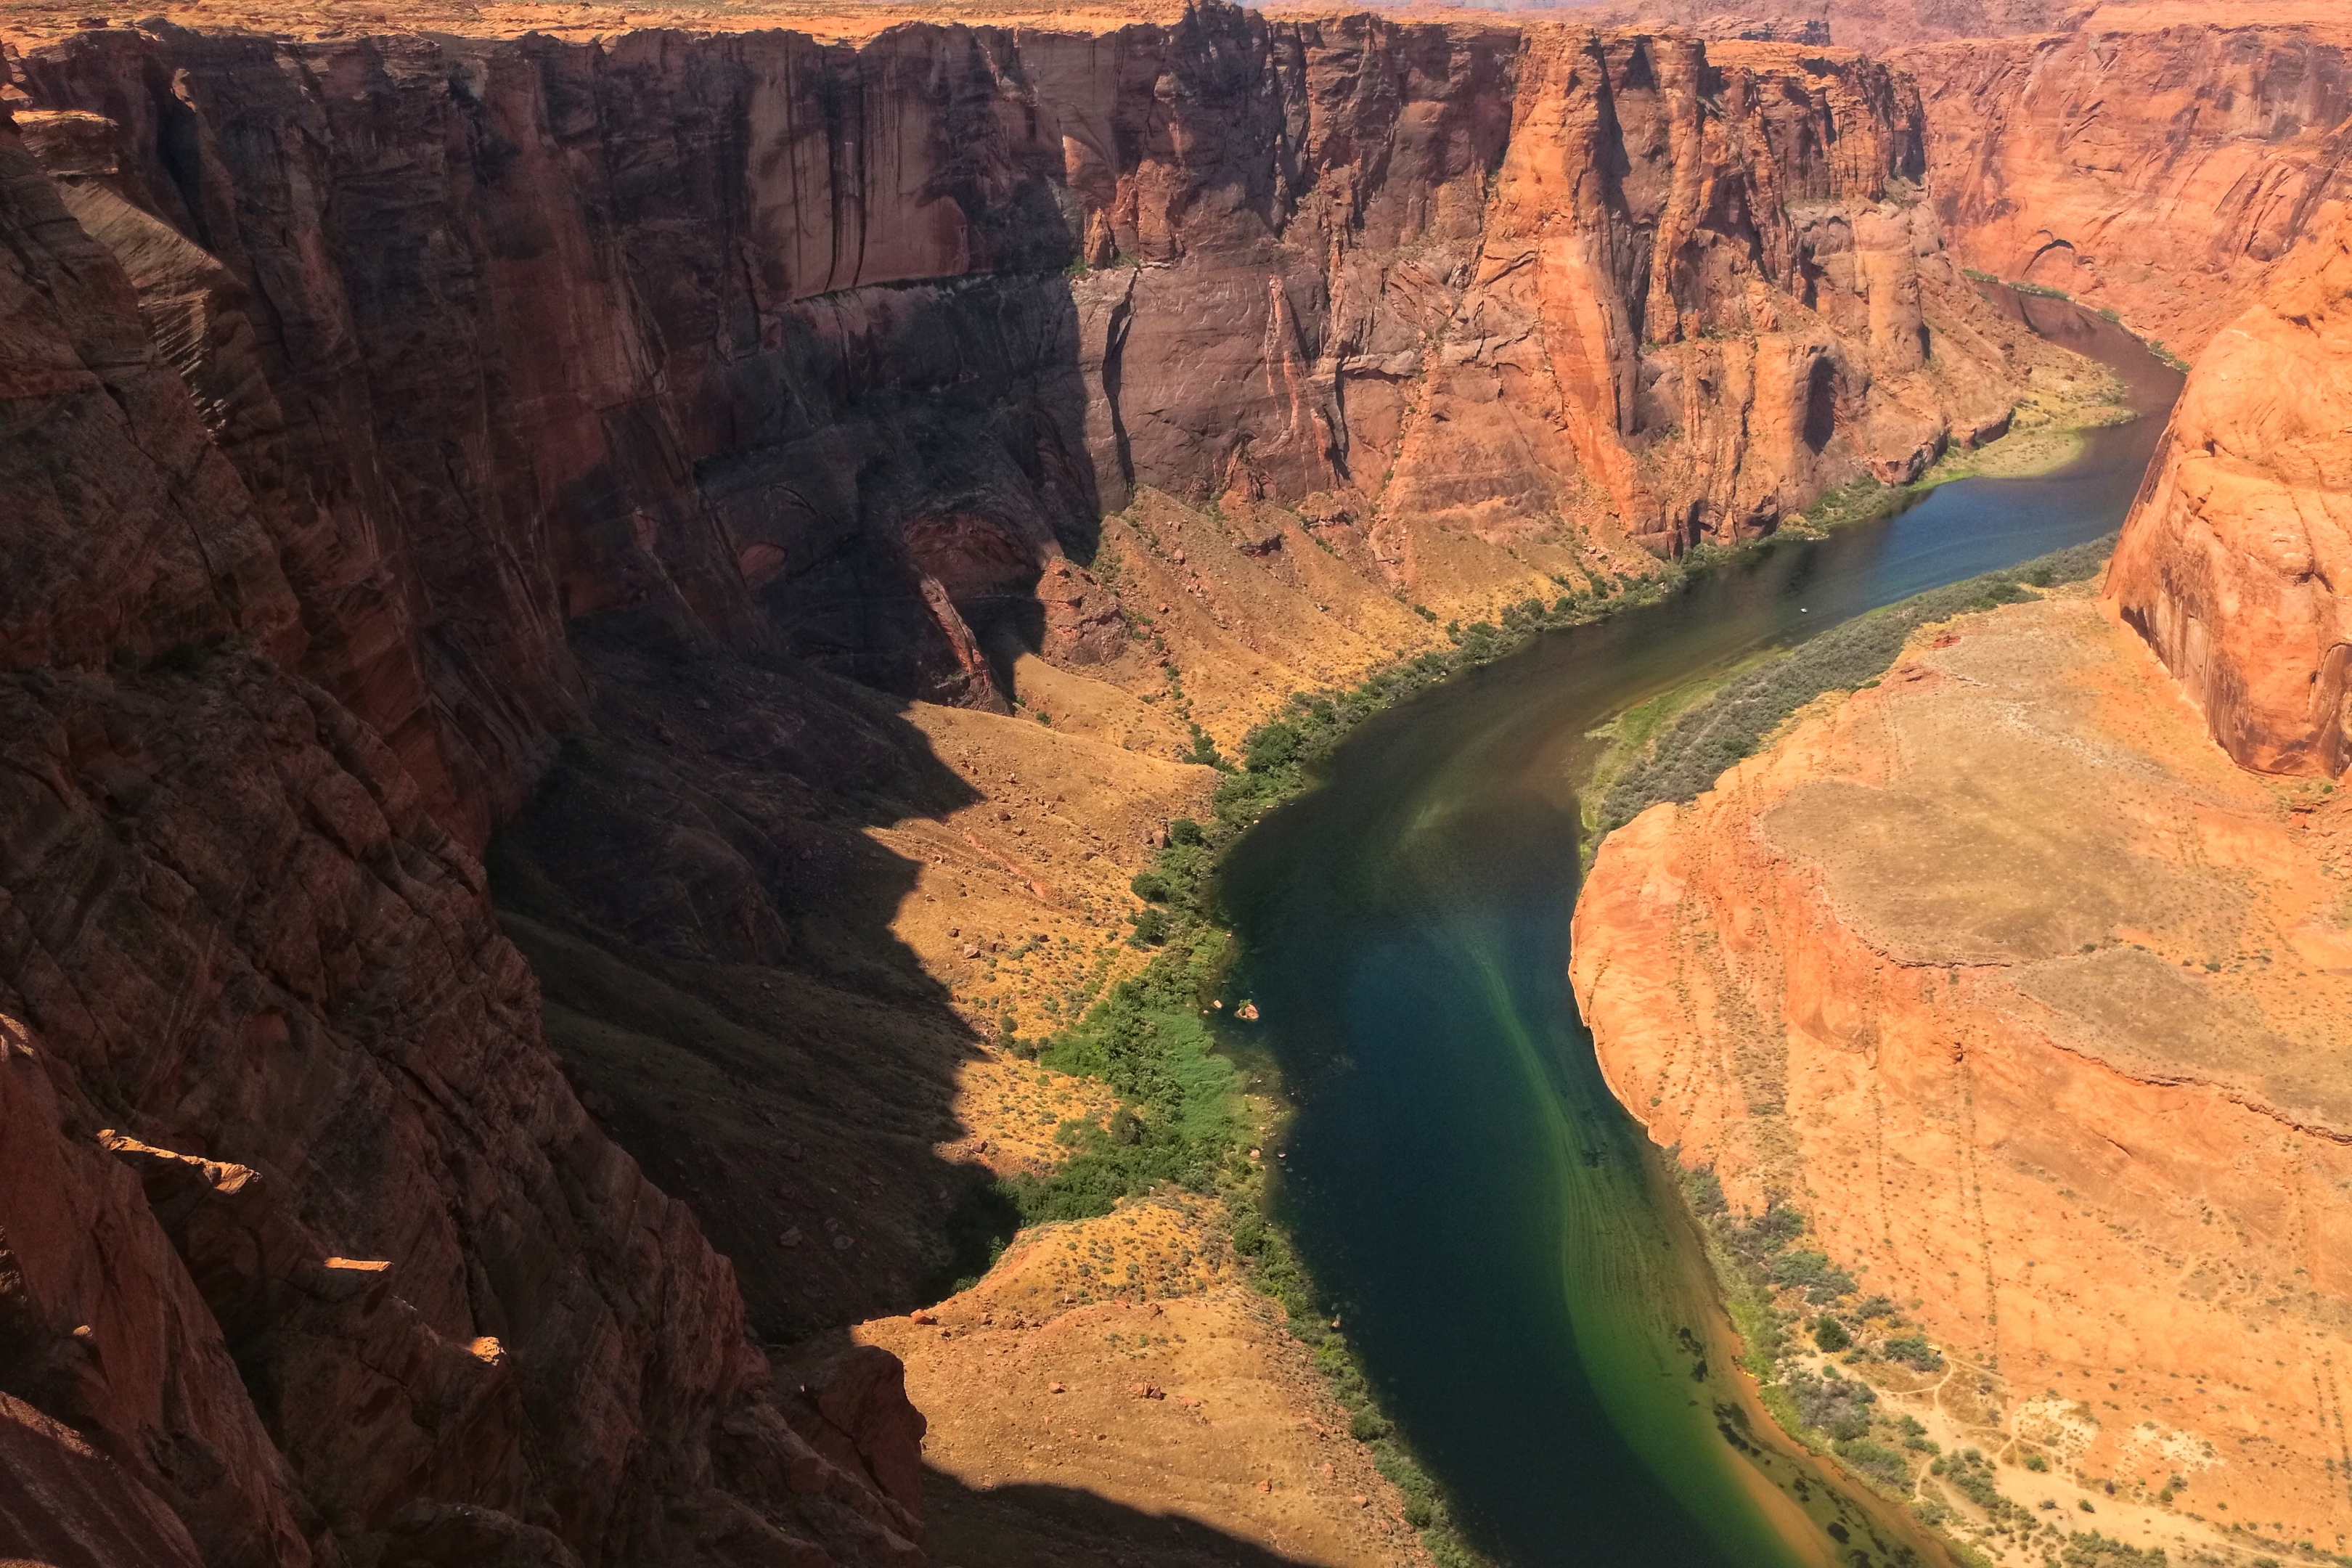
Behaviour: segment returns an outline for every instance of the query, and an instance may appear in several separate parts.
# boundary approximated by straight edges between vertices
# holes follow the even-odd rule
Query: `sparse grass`
[[[1207,1018],[1227,962],[1231,941],[1212,894],[1218,858],[1263,812],[1308,786],[1305,764],[1393,695],[1438,678],[1449,665],[1443,659],[1414,675],[1371,680],[1353,693],[1296,698],[1283,716],[1251,731],[1238,771],[1219,756],[1229,775],[1217,793],[1214,821],[1173,820],[1155,863],[1134,879],[1134,890],[1146,901],[1136,933],[1159,948],[1140,973],[1112,987],[1080,1020],[1043,1045],[1041,1065],[1109,1083],[1121,1101],[1107,1126],[1074,1120],[1056,1131],[1074,1154],[1048,1175],[1010,1177],[997,1188],[1023,1225],[1108,1215],[1118,1201],[1169,1185],[1222,1199],[1229,1244],[1255,1288],[1284,1307],[1289,1333],[1307,1346],[1334,1398],[1350,1412],[1349,1432],[1403,1497],[1405,1518],[1440,1568],[1489,1568],[1455,1528],[1442,1490],[1412,1456],[1379,1408],[1359,1363],[1284,1231],[1264,1211],[1264,1164],[1247,1152],[1265,1133],[1234,1062],[1218,1052]]]
[[[2027,586],[2045,587],[2080,580],[2097,571],[2114,542],[2111,537],[1941,588],[1854,618],[1726,682],[1708,699],[1685,711],[1659,735],[1648,755],[1626,769],[1609,791],[1598,815],[1604,835],[1660,801],[1688,802],[1713,784],[1725,770],[1758,751],[1765,738],[1798,710],[1825,693],[1874,684],[1893,663],[1914,631],[1937,620],[2029,597]]]

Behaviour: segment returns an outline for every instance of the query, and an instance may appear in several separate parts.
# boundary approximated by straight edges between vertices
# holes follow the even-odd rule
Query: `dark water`
[[[1259,1003],[1258,1041],[1276,1054],[1299,1102],[1278,1201],[1392,1415],[1450,1493],[1473,1540],[1511,1568],[1559,1564],[1738,1568],[1942,1557],[1902,1519],[1780,1440],[1729,1371],[1726,1325],[1659,1156],[1606,1091],[1567,984],[1570,915],[1579,877],[1577,808],[1570,780],[1594,743],[1584,737],[1628,707],[1732,660],[1929,588],[2100,536],[2121,522],[2180,381],[2119,331],[2062,302],[2004,298],[2040,330],[2122,371],[2145,417],[2094,435],[2077,462],[2044,479],[1945,485],[1900,515],[1818,542],[1774,544],[1696,582],[1665,603],[1543,639],[1367,724],[1337,752],[1327,783],[1255,829],[1229,858],[1224,888],[1244,954],[1233,990]]]

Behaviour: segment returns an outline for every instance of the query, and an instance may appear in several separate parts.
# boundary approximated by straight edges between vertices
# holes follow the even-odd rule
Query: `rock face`
[[[1781,1195],[1808,1215],[1817,1247],[1920,1321],[1953,1365],[1950,1376],[1909,1379],[1884,1362],[1867,1373],[1988,1453],[2043,1455],[2051,1482],[2004,1468],[2002,1488],[2099,1484],[2100,1529],[2175,1547],[2204,1520],[2257,1521],[2266,1536],[2323,1540],[2352,1526],[2332,1413],[2343,1402],[2352,1298],[2352,1076],[2351,805],[2342,795],[2242,772],[2213,748],[2147,648],[2098,599],[2074,595],[1931,627],[1878,686],[1818,710],[1688,807],[1657,805],[1604,841],[1575,912],[1573,980],[1613,1091],[1658,1142],[1718,1174],[1736,1206]]]
[[[1611,518],[1653,547],[1755,535],[1827,489],[1866,473],[1893,483],[1916,478],[1960,428],[2007,411],[2016,388],[1978,341],[1986,311],[1944,254],[1932,213],[1893,198],[1921,172],[1920,109],[1906,82],[1848,52],[1549,31],[1531,35],[1521,60],[1514,121],[1475,264],[1423,388],[1382,505],[1386,519],[1434,517],[1495,537],[1543,533],[1547,520]]]
[[[515,805],[585,698],[561,630],[570,617],[627,603],[724,641],[768,637],[832,669],[908,695],[1000,706],[982,646],[1055,561],[1090,561],[1099,520],[1147,483],[1194,500],[1355,495],[1388,585],[1420,599],[1450,586],[1449,519],[1507,552],[1473,580],[1577,574],[1582,537],[1622,527],[1656,545],[1748,532],[1865,470],[1897,478],[2008,405],[2014,378],[1959,329],[1973,312],[1924,213],[1889,201],[1922,166],[1918,105],[1895,77],[1841,51],[1617,40],[1578,30],[1282,21],[1215,6],[1104,37],[911,26],[851,49],[790,34],[634,34],[602,44],[399,37],[322,42],[109,28],[28,52],[16,66],[25,128],[85,229],[114,252],[274,544],[310,638],[301,668],[383,732],[441,818],[473,846]]]
[[[921,1421],[875,1355],[800,1373],[803,1396],[773,1398],[732,1268],[604,1126],[717,1213],[763,1295],[878,1310],[958,1201],[929,1161],[943,1110],[863,1044],[920,1011],[929,1061],[970,1051],[971,1034],[893,936],[901,900],[961,946],[966,880],[1063,899],[1057,953],[1124,889],[1138,837],[1077,852],[1059,807],[1105,800],[1155,820],[1198,805],[1207,770],[1000,741],[1023,661],[1060,660],[1065,715],[1190,746],[1202,720],[1230,744],[1269,687],[1337,677],[1435,635],[1426,623],[1578,585],[1636,552],[1756,532],[1836,484],[1912,475],[1955,433],[1997,426],[2020,377],[1906,184],[1923,167],[1918,107],[1898,79],[1844,52],[1492,26],[1285,20],[1217,5],[1100,37],[922,25],[843,47],[785,32],[499,41],[415,33],[355,39],[95,26],[0,62],[0,1443],[48,1479],[26,1536],[118,1562],[518,1564],[919,1561],[908,1487]],[[880,1242],[828,1227],[823,1284],[775,1205],[817,1208],[787,1128],[857,1129],[829,1175],[916,1174],[870,1210]],[[988,835],[949,821],[976,801],[931,743],[1051,771],[1052,854],[1003,809]],[[517,931],[549,971],[593,1120],[549,1046],[538,980],[493,913],[479,853],[541,791],[501,857]],[[793,1028],[806,1049],[733,1061]]]
[[[2204,10],[2104,8],[2079,30],[2045,36],[1937,43],[1893,51],[1889,60],[1914,78],[1927,105],[1927,187],[1953,249],[1971,265],[2001,277],[2063,289],[2090,306],[2116,310],[2134,331],[2190,357],[2259,295],[2264,278],[2303,237],[2329,228],[2352,192],[2352,36],[2340,11],[2309,10],[2297,20],[2269,20],[2273,7],[2251,7],[2238,16]]]
[[[1817,46],[1833,43],[1875,53],[1928,39],[1982,38],[2066,29],[2095,9],[2095,0],[1811,0],[1801,6],[1773,3],[1731,5],[1723,0],[1612,0],[1608,3],[1565,7],[1577,21],[1601,26],[1659,28],[1671,25],[1708,39],[1777,41]],[[1530,3],[1502,5],[1505,10],[1550,9],[1549,5]]]
[[[328,692],[287,670],[304,649],[303,607],[228,457],[208,440],[185,388],[149,345],[131,285],[5,130],[0,133],[7,493],[25,503],[0,541],[5,616],[0,1017],[0,1366],[12,1450],[36,1450],[61,1479],[38,1531],[110,1546],[101,1561],[171,1561],[185,1542],[206,1563],[737,1561],[751,1551],[907,1561],[920,1526],[898,1504],[823,1460],[768,1400],[727,1262],[579,1109],[540,1032],[536,984],[488,911],[480,872],[387,744]]]
[[[2352,763],[2352,217],[2306,245],[2274,278],[2261,300],[2213,339],[2189,380],[2163,449],[2125,527],[2105,590],[2204,710],[2213,738],[2242,765],[2269,772],[2336,776]]]

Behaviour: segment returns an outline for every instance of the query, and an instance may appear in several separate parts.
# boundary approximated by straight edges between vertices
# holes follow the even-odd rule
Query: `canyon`
[[[1947,1358],[1938,1376],[1874,1361],[1870,1376],[1945,1435],[2025,1468],[2001,1481],[2021,1499],[2094,1506],[2122,1540],[2228,1562],[2263,1544],[2339,1543],[2347,1530],[2340,1373],[2352,1283],[2346,1276],[2346,1019],[2352,1016],[2352,797],[2344,796],[2341,579],[2347,531],[2340,430],[2351,223],[2312,236],[2267,279],[2260,300],[2217,333],[2190,378],[2102,583],[1926,626],[1884,678],[1819,701],[1690,804],[1655,805],[1604,841],[1576,910],[1575,984],[1613,1090],[1658,1142],[1718,1178],[1735,1206],[1792,1203],[1858,1288],[1907,1307]]]
[[[2137,333],[2190,358],[2260,296],[2267,279],[2301,238],[2334,227],[2352,198],[2347,155],[2347,62],[2352,26],[2336,6],[2185,6],[2100,5],[2071,30],[1891,47],[1886,53],[1938,107],[1926,147],[1933,204],[1956,252],[1975,268],[2065,293],[2092,307],[2115,311]]]
[[[2090,260],[2058,281],[2189,349],[2341,194],[2337,56],[2323,22],[2019,39],[1868,58],[1848,47],[1469,13],[1439,20],[1193,9],[1061,16],[341,5],[209,5],[121,25],[30,4],[0,10],[0,1532],[56,1563],[988,1563],[1099,1557],[1149,1533],[1154,1561],[1414,1561],[1404,1504],[1200,1210],[1152,1201],[989,1247],[997,1181],[1053,1167],[1058,1122],[1112,1120],[1110,1092],[1017,1055],[1135,966],[1132,882],[1177,817],[1207,818],[1218,759],[1294,692],[1336,689],[1474,624],[1645,575],[1662,555],[1746,542],[1992,441],[2082,366],[1984,301],[1963,267],[2056,279],[2003,188]],[[2271,461],[2270,516],[2340,491],[2320,429],[2249,446],[2212,417],[2229,458],[2168,459],[2141,616],[2224,733],[2341,771],[2341,718],[2293,700],[2287,644],[2341,705],[2340,611],[2306,584],[2253,624],[2238,606],[2294,544],[2226,525],[2246,453]],[[2095,94],[2101,70],[2228,86],[2254,106],[2105,208],[1986,125],[2059,123],[2034,93]],[[1055,1247],[1119,1257],[1140,1283],[1083,1300]],[[2191,199],[2254,159],[2257,192],[2215,212]],[[1101,1349],[1146,1315],[1150,1352]]]

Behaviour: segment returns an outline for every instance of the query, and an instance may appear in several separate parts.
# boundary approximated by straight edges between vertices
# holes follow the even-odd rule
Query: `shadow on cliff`
[[[1099,542],[1103,510],[1125,504],[1129,482],[1123,447],[1088,425],[1095,382],[1107,387],[1115,430],[1119,337],[1101,322],[1119,313],[1097,299],[1110,284],[1073,282],[1061,269],[1076,254],[1076,238],[1056,226],[1015,269],[964,279],[858,288],[797,301],[778,312],[779,348],[730,368],[731,437],[725,449],[697,461],[694,481],[739,551],[761,621],[807,663],[877,689],[954,702],[973,700],[990,677],[977,648],[1000,624],[1016,625],[1034,647],[1043,623],[1033,592],[1051,553],[1090,563]]]
[[[940,1159],[934,1147],[961,1133],[952,1110],[958,1069],[979,1044],[889,923],[916,882],[916,866],[871,840],[864,829],[954,810],[980,797],[931,752],[896,699],[793,661],[698,647],[648,616],[619,611],[573,623],[572,640],[598,692],[588,724],[567,738],[530,805],[495,837],[486,857],[500,919],[541,980],[548,1031],[587,1108],[659,1185],[694,1207],[714,1246],[736,1264],[756,1337],[781,1342],[944,1294],[957,1277],[980,1272],[1015,1218],[982,1168]]]
[[[971,1568],[1022,1568],[1113,1564],[1139,1568],[1305,1568],[1306,1560],[1286,1556],[1181,1515],[1151,1512],[1118,1503],[1081,1489],[1032,1483],[977,1489],[937,1469],[926,1468],[923,1479],[923,1510],[927,1529],[926,1550],[934,1561]]]

